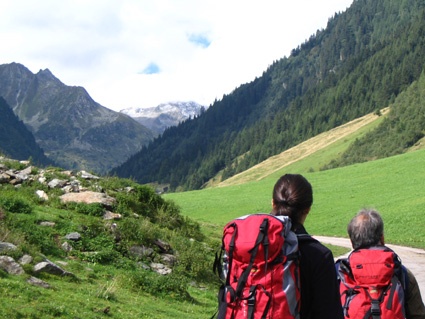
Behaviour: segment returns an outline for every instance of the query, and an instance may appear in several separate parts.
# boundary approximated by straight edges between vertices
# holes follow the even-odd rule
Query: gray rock
[[[8,174],[2,173],[0,175],[0,184],[1,184],[10,183],[8,182],[12,179],[11,178]]]
[[[7,256],[0,256],[0,269],[2,269],[8,273],[14,275],[20,275],[25,273],[25,272],[21,266],[11,257]]]
[[[0,242],[0,253],[12,250],[12,251],[18,249],[16,248],[18,247],[13,244],[5,242]]]
[[[61,246],[64,251],[69,252],[73,250],[73,248],[68,242],[64,242]]]
[[[37,196],[41,199],[45,201],[47,201],[49,198],[47,194],[42,190],[37,190],[36,193]]]
[[[150,257],[153,255],[154,251],[153,249],[148,247],[142,246],[132,246],[130,249],[130,253],[134,256],[141,258]]]
[[[43,221],[42,223],[41,221],[39,225],[42,226],[51,227],[55,227],[56,223],[55,225],[55,222]]]
[[[108,211],[107,210],[103,216],[103,219],[108,220],[118,220],[122,219],[122,215],[120,214],[115,213]]]
[[[166,253],[171,251],[171,247],[170,244],[160,239],[158,239],[154,242],[162,252]]]
[[[164,254],[162,255],[161,256],[161,260],[166,264],[171,267],[175,265],[177,261],[177,257],[171,254]]]
[[[85,179],[99,179],[99,177],[89,173],[83,170],[81,171],[80,171],[78,175],[82,178]]]
[[[77,241],[81,239],[81,237],[80,233],[76,232],[74,232],[67,234],[65,237],[66,239],[74,241]]]
[[[151,269],[159,274],[163,275],[167,275],[171,273],[172,271],[173,270],[163,264],[159,263],[151,263],[150,265]]]
[[[46,261],[38,263],[34,267],[34,272],[37,273],[43,273],[41,272],[49,273],[49,274],[62,276],[66,274],[67,274],[67,272],[57,265],[50,261]]]
[[[64,180],[57,179],[56,178],[52,180],[48,183],[48,187],[53,189],[54,188],[60,188],[64,187],[67,183],[67,182],[68,181]]]
[[[32,256],[31,256],[27,254],[24,255],[17,261],[22,265],[30,264],[33,260]]]
[[[27,281],[28,283],[32,285],[37,286],[48,289],[49,288],[51,287],[48,283],[35,277],[33,277],[31,276]]]
[[[115,198],[111,197],[104,193],[89,191],[83,191],[85,192],[71,193],[67,193],[61,196],[60,197],[61,202],[65,203],[68,202],[86,203],[87,204],[95,203],[99,203],[108,208],[113,206],[116,202]]]

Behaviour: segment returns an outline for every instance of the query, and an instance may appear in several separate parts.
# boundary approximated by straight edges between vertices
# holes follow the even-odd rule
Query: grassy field
[[[133,282],[129,282],[128,275],[123,271],[119,271],[114,267],[89,264],[82,268],[80,263],[70,263],[66,267],[79,277],[79,282],[58,277],[45,275],[42,279],[46,281],[51,285],[51,289],[45,289],[28,285],[22,276],[0,276],[0,318],[19,319],[27,318],[36,319],[51,319],[55,318],[78,319],[96,319],[101,318],[130,319],[153,318],[157,319],[184,318],[202,319],[211,317],[216,307],[216,291],[206,289],[204,290],[194,288],[189,291],[194,300],[193,302],[183,301],[170,297],[156,297],[140,290],[135,290]]]
[[[223,225],[232,218],[242,215],[258,212],[269,212],[273,186],[278,177],[285,173],[301,173],[313,184],[314,200],[313,206],[306,223],[306,228],[311,234],[346,237],[346,225],[359,209],[366,207],[375,208],[380,211],[384,219],[386,240],[390,243],[425,248],[425,150],[419,150],[393,157],[332,170],[312,172],[309,168],[321,158],[326,157],[327,152],[334,152],[333,147],[341,147],[341,145],[333,145],[271,174],[263,179],[232,186],[210,188],[198,191],[169,194],[164,196],[174,201],[181,207],[182,213],[202,222],[206,232],[213,236],[219,237]]]

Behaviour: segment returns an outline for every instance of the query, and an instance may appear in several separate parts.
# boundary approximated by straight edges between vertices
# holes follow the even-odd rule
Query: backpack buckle
[[[378,317],[381,315],[380,303],[379,300],[372,300],[371,305],[371,314],[375,319],[375,316]]]

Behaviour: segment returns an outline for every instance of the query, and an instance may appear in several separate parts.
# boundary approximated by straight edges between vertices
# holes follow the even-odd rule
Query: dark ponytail
[[[292,219],[293,223],[298,223],[303,213],[312,206],[313,201],[312,186],[302,175],[296,174],[284,174],[275,184],[273,191],[273,209],[271,213],[274,215],[281,215],[288,216]]]

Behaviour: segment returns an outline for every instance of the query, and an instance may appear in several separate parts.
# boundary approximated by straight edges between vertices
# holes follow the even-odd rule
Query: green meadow
[[[220,237],[222,226],[231,219],[242,215],[260,212],[269,212],[273,186],[277,179],[285,173],[301,173],[312,183],[314,196],[313,206],[305,225],[310,234],[315,235],[346,237],[346,224],[363,207],[374,208],[381,212],[385,223],[386,242],[421,248],[425,248],[425,150],[419,150],[388,158],[325,171],[312,171],[311,167],[334,151],[334,147],[342,148],[342,142],[305,158],[301,161],[285,167],[260,180],[232,186],[209,188],[197,191],[168,194],[164,197],[172,200],[181,208],[182,213],[202,223],[205,232],[211,236]]]

